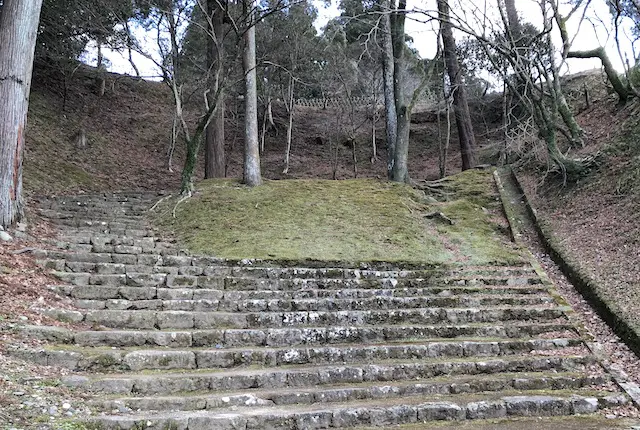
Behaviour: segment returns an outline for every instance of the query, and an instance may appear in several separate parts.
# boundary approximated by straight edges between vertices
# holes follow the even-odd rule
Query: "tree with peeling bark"
[[[25,1],[21,0],[3,0],[0,16],[0,84],[0,226],[7,227],[24,217],[24,207],[22,193],[22,171],[27,114],[36,39],[42,0]]]
[[[438,7],[444,56],[452,94],[453,94],[453,103],[462,161],[462,171],[467,170],[476,166],[477,162],[475,137],[471,117],[469,110],[465,85],[460,67],[456,50],[456,45],[450,20],[449,4],[447,0],[438,0]]]

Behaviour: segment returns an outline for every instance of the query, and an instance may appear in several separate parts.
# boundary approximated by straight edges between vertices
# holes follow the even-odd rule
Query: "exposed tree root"
[[[176,218],[176,212],[179,205],[190,198],[192,195],[190,192],[186,194],[177,202],[172,211],[172,214],[173,218]]]
[[[148,210],[153,211],[164,201],[172,197],[172,195],[170,194],[166,196],[157,201],[157,202]]]

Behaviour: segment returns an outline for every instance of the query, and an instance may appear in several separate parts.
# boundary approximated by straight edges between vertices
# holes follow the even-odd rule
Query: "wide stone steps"
[[[423,341],[366,345],[336,344],[329,346],[283,347],[222,348],[158,349],[140,349],[88,348],[76,347],[63,350],[18,350],[15,355],[46,365],[54,365],[78,371],[90,370],[103,372],[129,370],[136,371],[157,369],[162,370],[222,369],[246,366],[278,366],[313,364],[352,364],[371,362],[378,363],[390,360],[405,360],[429,358],[490,357],[508,356],[526,353],[544,356],[552,354],[559,356],[566,355],[589,354],[581,339],[512,339],[514,340]]]
[[[579,372],[585,374],[593,372],[597,375],[599,371],[596,358],[592,355],[544,356],[523,354],[503,357],[473,357],[453,358],[445,360],[438,358],[423,358],[408,360],[382,360],[373,364],[360,363],[340,365],[336,364],[298,365],[215,370],[211,369],[185,371],[153,370],[140,373],[130,372],[87,377],[77,376],[62,377],[62,382],[71,386],[81,386],[94,393],[145,396],[169,395],[182,392],[229,391],[260,389],[282,389],[315,387],[338,384],[369,384],[393,381],[410,381],[429,378],[531,372],[545,372],[550,376],[558,372]]]
[[[70,320],[109,328],[145,330],[234,328],[239,329],[264,328],[305,327],[322,325],[339,326],[389,324],[409,324],[424,325],[440,323],[469,323],[521,321],[551,322],[565,318],[566,307],[549,304],[545,306],[501,306],[462,308],[424,308],[387,310],[345,311],[251,312],[211,312],[177,311],[125,310],[93,310],[69,312],[65,310],[53,309],[45,311],[48,316],[64,321]]]
[[[498,394],[423,397],[419,396],[403,398],[395,402],[388,399],[363,400],[344,402],[338,406],[330,404],[315,405],[284,405],[275,407],[240,407],[230,411],[188,411],[158,412],[151,414],[136,414],[120,416],[104,416],[93,418],[92,422],[100,425],[102,429],[167,428],[185,430],[230,430],[313,429],[392,426],[403,424],[420,423],[424,425],[441,421],[459,421],[481,419],[495,419],[508,417],[551,416],[592,413],[611,404],[619,405],[618,399],[605,392],[588,393],[584,396],[564,394],[552,396],[543,391],[530,393],[513,390]]]
[[[588,414],[627,403],[568,317],[570,309],[558,301],[552,286],[531,265],[491,266],[329,262],[307,261],[301,267],[298,262],[228,261],[215,257],[189,255],[153,230],[145,219],[147,209],[163,196],[155,194],[109,194],[45,200],[42,213],[62,228],[62,235],[52,243],[56,249],[35,251],[35,258],[62,282],[49,288],[72,299],[77,309],[47,309],[42,312],[60,320],[80,323],[77,331],[54,327],[21,327],[27,337],[49,341],[46,347],[10,351],[14,355],[44,365],[65,368],[72,373],[60,379],[66,386],[83,388],[96,396],[90,403],[95,413],[90,424],[105,429],[309,429],[416,424],[429,429],[434,421]]]
[[[71,344],[82,346],[132,347],[139,346],[176,348],[220,346],[224,348],[269,346],[270,347],[291,347],[303,345],[312,346],[357,343],[390,342],[447,339],[476,338],[510,339],[521,338],[560,338],[575,339],[579,337],[574,327],[569,323],[536,323],[523,322],[506,324],[486,323],[447,325],[442,324],[421,326],[417,325],[406,326],[398,325],[313,327],[305,328],[252,329],[223,329],[180,331],[140,330],[105,330],[93,331],[89,330],[76,332],[58,327],[27,326],[22,329],[28,336],[62,344]]]
[[[94,403],[102,411],[120,410],[125,411],[212,410],[254,405],[263,406],[273,406],[299,404],[321,404],[370,399],[395,399],[408,396],[423,396],[482,393],[509,390],[544,390],[553,391],[574,389],[595,390],[610,379],[605,375],[588,375],[571,372],[560,372],[550,375],[540,372],[523,372],[525,373],[484,375],[423,379],[401,382],[385,381],[380,384],[342,384],[301,389],[277,390],[250,390],[238,392],[204,393],[178,393],[168,396],[140,397],[123,397],[111,396],[108,400],[101,399]]]

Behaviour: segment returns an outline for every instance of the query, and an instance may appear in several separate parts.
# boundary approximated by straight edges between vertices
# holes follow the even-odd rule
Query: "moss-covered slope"
[[[446,201],[438,202],[426,198],[425,194],[406,185],[374,180],[351,180],[343,181],[307,180],[271,181],[260,187],[249,188],[230,180],[210,180],[201,182],[194,197],[178,204],[173,215],[176,199],[160,207],[157,223],[164,230],[175,234],[179,241],[193,252],[232,259],[251,258],[270,260],[308,260],[366,262],[382,261],[427,264],[468,263],[479,264],[520,262],[519,253],[510,243],[499,221],[500,206],[491,173],[474,171],[459,175],[444,184]],[[434,212],[441,212],[455,222],[452,226],[438,217],[425,217]]]

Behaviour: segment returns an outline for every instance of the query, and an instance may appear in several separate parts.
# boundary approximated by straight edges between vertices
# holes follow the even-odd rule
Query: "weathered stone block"
[[[155,328],[156,321],[155,312],[151,311],[128,311],[106,310],[99,310],[95,311],[91,311],[87,313],[85,320],[88,323],[115,328],[142,329],[151,329]]]
[[[386,408],[373,408],[369,411],[371,426],[399,425],[409,423],[415,423],[417,420],[417,410],[416,406],[404,405],[399,405]]]
[[[111,286],[102,286],[89,285],[85,286],[79,286],[73,289],[71,297],[79,299],[100,300],[105,300],[114,298],[118,297],[118,288]]]
[[[133,287],[160,287],[164,286],[166,279],[166,274],[135,273],[130,273],[126,275],[126,284]]]
[[[89,284],[94,285],[119,286],[126,284],[126,275],[122,274],[96,274],[90,276],[89,280]]]
[[[178,271],[179,275],[194,276],[198,276],[203,274],[203,268],[198,266],[180,266]]]
[[[466,405],[466,415],[468,419],[492,419],[505,417],[507,413],[505,402],[500,401],[482,401],[478,402],[473,402]]]
[[[147,369],[195,369],[196,365],[195,354],[190,351],[157,351],[150,350],[146,351],[137,351],[126,354],[124,358],[123,363],[128,366],[131,370],[136,371]]]
[[[103,263],[97,263],[95,266],[96,273],[101,274],[125,274],[125,264]]]
[[[159,328],[162,329],[172,328],[173,329],[189,329],[194,328],[194,315],[192,312],[180,311],[165,311],[163,312],[158,312],[157,317],[157,323]]]
[[[192,300],[194,297],[194,290],[190,289],[179,289],[157,288],[157,295],[158,299],[165,300]]]
[[[599,403],[597,398],[572,398],[571,401],[573,409],[573,414],[591,414],[596,412],[599,407]]]
[[[435,403],[426,403],[417,406],[417,421],[426,421],[447,420],[445,421],[462,420],[466,418],[466,410],[456,404],[448,402],[439,402]]]
[[[153,287],[133,287],[123,286],[118,288],[118,294],[122,297],[128,300],[148,300],[155,299],[157,295],[157,289]]]
[[[511,397],[504,397],[503,399],[506,405],[507,414],[511,416],[546,416],[569,415],[572,410],[571,402],[565,399],[548,396],[515,396]]]
[[[226,334],[226,330],[205,330],[203,331],[196,331],[192,333],[193,339],[193,345],[197,347],[214,347],[217,345],[233,346],[234,345],[225,344]]]
[[[195,288],[197,285],[198,279],[196,276],[176,275],[171,274],[167,275],[166,282],[167,287],[172,288]]]
[[[330,411],[316,411],[312,412],[308,412],[300,413],[296,414],[295,421],[297,429],[307,429],[311,430],[316,429],[323,429],[330,428],[332,420],[333,413]]]
[[[184,256],[168,255],[163,256],[163,262],[165,266],[170,266],[177,267],[188,266],[192,265],[192,257]]]
[[[113,253],[115,254],[110,254],[112,257],[112,262],[118,264],[133,265],[137,264],[137,256],[134,254],[121,254]]]
[[[188,427],[189,430],[209,430],[213,429],[220,430],[245,430],[247,427],[247,419],[244,415],[228,413],[229,414],[218,414],[209,417],[205,416],[199,417],[193,417],[189,418]]]
[[[236,329],[248,328],[248,325],[246,315],[242,314],[222,313],[223,312],[217,313],[195,312],[194,317],[195,328],[201,329],[222,328],[238,328]]]

